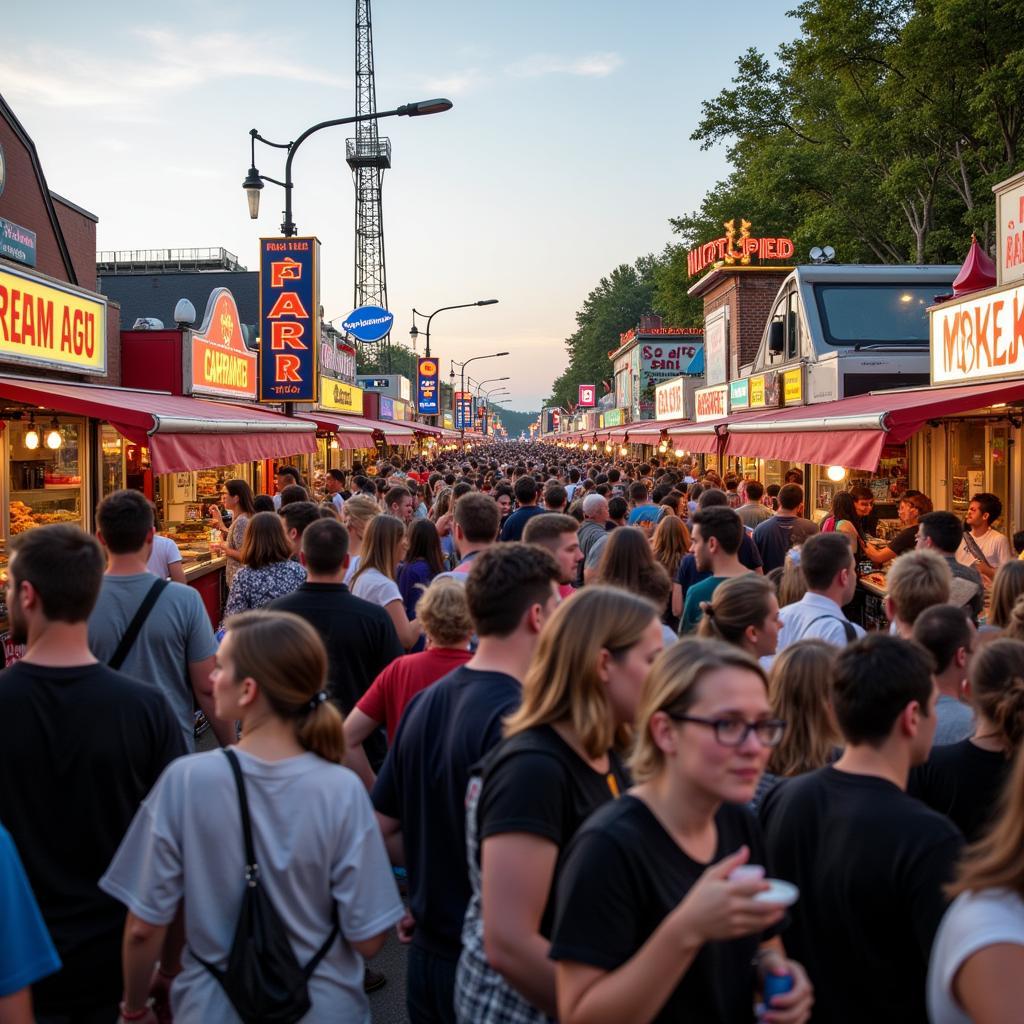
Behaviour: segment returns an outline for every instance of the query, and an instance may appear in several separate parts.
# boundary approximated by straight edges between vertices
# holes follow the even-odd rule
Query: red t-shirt
[[[385,722],[389,746],[393,741],[401,716],[408,702],[419,692],[470,660],[472,653],[467,649],[444,648],[431,648],[422,652],[406,655],[397,659],[381,672],[367,691],[355,706],[376,722]]]

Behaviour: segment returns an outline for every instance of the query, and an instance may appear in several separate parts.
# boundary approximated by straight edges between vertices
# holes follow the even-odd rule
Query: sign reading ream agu
[[[316,402],[318,387],[318,345],[320,328],[319,297],[319,240],[314,237],[262,238],[260,245],[260,291],[261,333],[259,355],[259,402]]]

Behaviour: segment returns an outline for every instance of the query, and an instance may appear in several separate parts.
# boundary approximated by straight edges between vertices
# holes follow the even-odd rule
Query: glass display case
[[[85,452],[85,424],[81,420],[62,418],[40,411],[25,418],[10,421],[5,432],[7,452],[8,537],[13,537],[34,527],[54,523],[72,523],[84,526],[83,512],[84,502],[83,481],[86,477]]]

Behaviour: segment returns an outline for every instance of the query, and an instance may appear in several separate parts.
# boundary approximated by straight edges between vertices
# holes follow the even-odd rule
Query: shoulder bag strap
[[[982,562],[987,566],[991,567],[984,553],[970,532],[965,532],[963,536],[965,545],[973,557],[977,560]]]
[[[223,751],[228,760],[231,767],[235,782],[238,796],[246,862],[246,879],[248,884],[253,886],[257,883],[258,869],[254,847],[249,808],[243,775],[235,752],[226,746]]]
[[[811,626],[815,623],[824,619],[832,619],[839,622],[843,628],[847,643],[852,643],[856,638],[856,631],[852,624],[846,619],[838,616],[827,614],[823,614],[812,620],[807,625],[801,635],[801,640],[806,635]]]
[[[170,583],[167,579],[158,578],[153,583],[129,624],[108,664],[111,669],[118,670],[131,650],[145,622],[164,589]]]

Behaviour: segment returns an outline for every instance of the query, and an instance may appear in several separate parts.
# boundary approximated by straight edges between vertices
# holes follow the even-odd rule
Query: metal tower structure
[[[384,171],[391,166],[391,146],[389,138],[380,138],[376,118],[356,123],[356,138],[346,140],[346,160],[352,171],[355,190],[355,212],[354,309],[364,305],[376,305],[387,309],[387,292],[382,210],[382,188]],[[371,0],[356,0],[355,55],[356,115],[363,115],[376,112],[371,9]],[[386,365],[390,369],[390,335],[380,343],[386,346]]]

